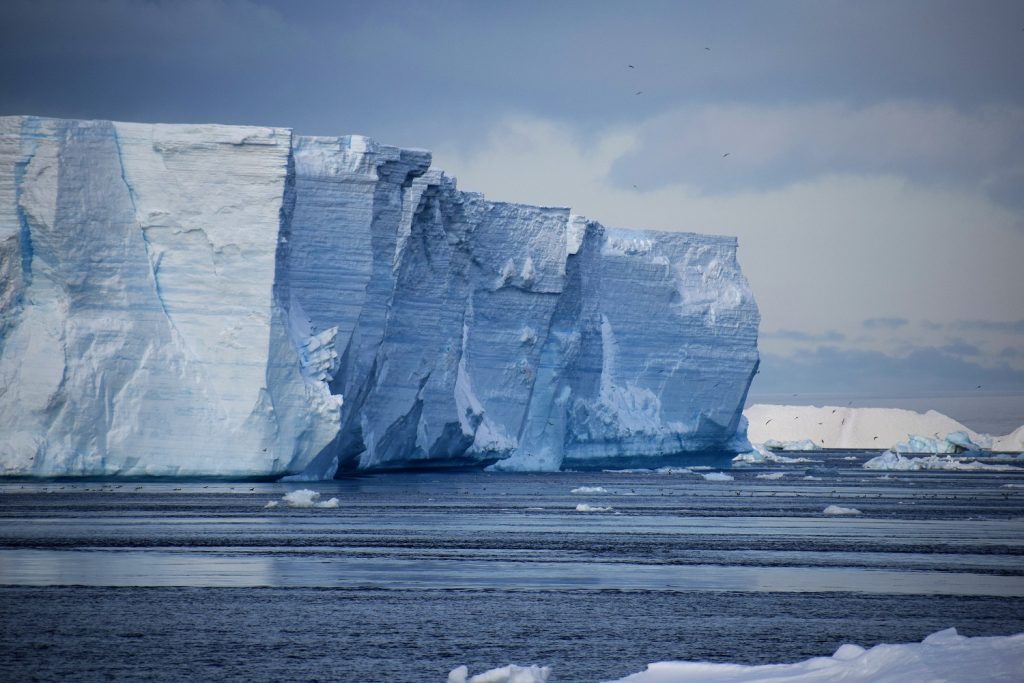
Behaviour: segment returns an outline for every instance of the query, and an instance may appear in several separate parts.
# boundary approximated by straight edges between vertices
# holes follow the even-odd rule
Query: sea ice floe
[[[718,482],[733,481],[734,477],[728,474],[721,472],[710,472],[702,475],[705,480],[710,481]]]
[[[580,512],[608,512],[613,510],[613,507],[608,507],[592,506],[588,504],[583,503],[579,504],[575,507],[575,511]]]
[[[829,515],[857,515],[862,514],[862,511],[858,509],[849,507],[845,507],[832,504],[826,507],[823,511],[824,514]]]
[[[525,667],[513,665],[492,669],[468,678],[468,669],[465,665],[455,668],[448,674],[447,683],[547,683],[551,671],[550,667],[533,666]]]
[[[604,487],[598,486],[581,486],[571,490],[570,493],[575,494],[597,495],[598,494],[607,494],[608,492]]]
[[[319,501],[320,493],[307,489],[299,489],[285,494],[283,497],[284,502],[290,507],[297,508],[337,508],[339,505],[339,501],[336,497],[325,501]]]
[[[946,683],[976,683],[980,681],[1021,681],[1020,671],[1024,671],[1024,634],[988,637],[967,637],[959,635],[955,627],[928,635],[921,643],[895,644],[880,644],[868,649],[854,644],[841,644],[830,657],[815,657],[799,662],[783,664],[747,665],[693,661],[668,661],[649,664],[646,670],[608,683],[825,683],[829,681],[848,683],[867,683],[915,681],[942,681]],[[510,665],[468,678],[468,667],[460,666],[450,672],[446,683],[547,683],[550,673],[549,667],[522,667]]]
[[[963,637],[952,628],[928,636],[920,643],[890,645],[883,644],[867,649],[854,645],[843,645],[830,657],[817,657],[791,664],[747,665],[701,662],[662,662],[648,665],[646,670],[611,683],[822,683],[828,681],[842,681],[846,683],[876,683],[882,681],[942,681],[946,683],[975,683],[979,681],[1019,681],[1024,667],[1024,634],[992,637]]]
[[[760,473],[756,475],[756,479],[774,480],[778,480],[782,479],[786,475],[782,472],[773,472],[771,473]]]

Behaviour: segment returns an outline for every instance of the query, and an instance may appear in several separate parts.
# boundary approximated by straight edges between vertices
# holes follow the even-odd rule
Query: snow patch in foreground
[[[581,486],[571,490],[570,494],[606,494],[609,492],[604,487],[598,486]]]
[[[332,498],[326,501],[319,501],[320,493],[307,489],[299,489],[283,495],[283,500],[289,507],[298,508],[337,508],[340,501],[336,498]],[[267,507],[271,507],[268,503]]]
[[[628,676],[612,683],[769,683],[815,683],[840,680],[846,683],[865,683],[883,681],[919,681],[940,680],[950,683],[975,683],[979,681],[1018,681],[1024,666],[1024,633],[1006,637],[963,637],[951,628],[928,636],[920,643],[891,645],[881,644],[867,650],[857,645],[843,645],[830,657],[819,657],[792,664],[759,665],[755,666],[698,662],[662,662],[649,665],[646,671]]]
[[[450,672],[447,679],[447,683],[547,683],[550,673],[550,667],[540,667],[536,666],[522,667],[511,665],[487,671],[467,679],[468,669],[465,665],[457,667]]]
[[[914,458],[906,457],[891,451],[886,451],[880,455],[865,462],[862,467],[869,470],[910,471],[936,470],[957,471],[1024,472],[1024,468],[1008,465],[986,464],[976,460],[968,462],[949,456],[941,457],[936,455]]]
[[[862,514],[861,510],[854,508],[845,507],[832,504],[826,507],[823,511],[824,514],[829,515],[857,515]]]

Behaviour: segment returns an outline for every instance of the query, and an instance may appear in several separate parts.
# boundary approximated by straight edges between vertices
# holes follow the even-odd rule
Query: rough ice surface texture
[[[134,124],[0,117],[0,434],[0,473],[8,475],[200,476],[324,478],[351,471],[473,466],[517,470],[695,464],[727,465],[729,455],[749,450],[741,408],[757,365],[757,308],[737,263],[735,238],[610,229],[561,209],[501,203],[458,189],[453,179],[430,167],[430,153],[381,145],[361,136],[318,138],[295,136],[287,129],[235,126]]]
[[[963,637],[952,628],[929,635],[921,643],[901,644],[881,644],[868,649],[852,644],[841,645],[831,657],[819,657],[796,663],[753,666],[702,662],[663,662],[648,665],[647,670],[621,679],[615,683],[780,683],[825,683],[831,681],[842,681],[846,683],[903,683],[909,681],[942,681],[946,683],[974,683],[978,681],[1019,681],[1024,670],[1024,634],[1001,637]]]

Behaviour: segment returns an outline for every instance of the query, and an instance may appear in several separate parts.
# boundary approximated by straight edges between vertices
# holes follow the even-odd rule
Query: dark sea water
[[[449,670],[465,663],[473,673],[510,663],[552,665],[554,683],[597,683],[642,670],[647,663],[671,658],[751,663],[787,662],[830,653],[842,643],[916,642],[929,633],[955,625],[965,635],[1003,635],[1024,631],[1024,473],[878,473],[860,469],[865,454],[812,454],[820,463],[733,470],[734,481],[714,482],[693,474],[622,473],[498,474],[390,474],[311,484],[36,482],[0,483],[0,681],[307,681],[443,683]],[[340,506],[324,509],[263,508],[266,503],[298,488],[313,488]],[[858,508],[861,516],[825,516],[827,505]],[[604,487],[605,494],[571,494],[580,486]],[[787,472],[782,480],[758,479],[757,473]],[[612,510],[577,512],[580,503]]]

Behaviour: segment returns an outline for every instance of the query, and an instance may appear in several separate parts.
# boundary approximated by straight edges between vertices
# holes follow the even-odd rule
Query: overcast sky
[[[1024,2],[921,1],[847,2],[459,2],[87,1],[5,0],[0,8],[0,113],[141,121],[242,123],[287,126],[306,134],[366,134],[390,144],[430,148],[438,166],[493,199],[568,206],[608,225],[733,234],[740,238],[740,259],[761,308],[763,364],[752,397],[806,396],[865,400],[1013,394],[1019,411],[1024,391]]]

